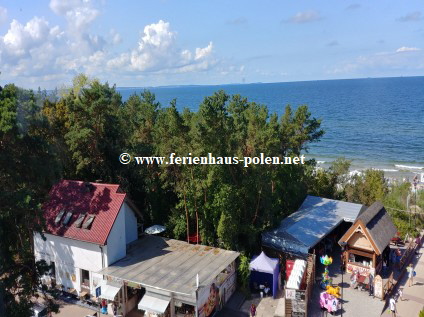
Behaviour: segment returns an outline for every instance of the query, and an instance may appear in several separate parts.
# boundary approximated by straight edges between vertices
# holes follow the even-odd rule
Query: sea
[[[368,168],[382,169],[389,178],[401,178],[409,180],[417,174],[424,179],[424,77],[398,77],[394,78],[376,78],[308,81],[294,82],[241,84],[194,86],[176,86],[137,88],[117,88],[125,101],[131,95],[147,89],[154,93],[162,107],[168,107],[171,100],[176,99],[178,109],[188,108],[195,112],[204,98],[219,90],[223,90],[230,94],[239,94],[254,102],[268,106],[270,113],[283,114],[287,104],[295,108],[306,103],[313,117],[322,119],[322,128],[326,131],[321,141],[310,145],[306,156],[317,160],[319,167],[327,168],[337,157],[344,157],[352,161],[351,172],[356,173]]]

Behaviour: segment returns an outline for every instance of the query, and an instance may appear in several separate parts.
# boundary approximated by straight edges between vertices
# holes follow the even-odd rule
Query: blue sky
[[[0,2],[0,85],[11,82],[26,88],[52,88],[71,83],[72,77],[81,72],[119,86],[150,86],[196,84],[221,84],[247,82],[271,82],[349,78],[398,76],[415,76],[424,74],[424,7],[422,1],[266,1],[200,1],[196,0],[176,1],[160,1],[50,0],[29,1],[7,0]]]

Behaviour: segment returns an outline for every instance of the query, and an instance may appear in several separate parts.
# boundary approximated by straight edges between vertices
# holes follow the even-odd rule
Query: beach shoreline
[[[359,162],[352,159],[351,164],[349,169],[350,175],[359,174],[366,170],[371,169],[380,170],[384,172],[385,178],[392,181],[401,182],[413,182],[414,177],[418,176],[418,181],[422,184],[424,184],[424,163],[420,164],[412,163],[404,163],[406,162],[399,163],[383,162],[379,163],[377,162],[367,162],[363,161]],[[314,158],[316,160],[318,168],[328,169],[331,165],[334,160],[326,160],[312,156],[309,156],[308,159]]]

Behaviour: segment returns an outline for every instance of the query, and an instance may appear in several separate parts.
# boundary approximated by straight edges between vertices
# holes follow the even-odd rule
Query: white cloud
[[[290,18],[285,21],[287,22],[294,23],[298,24],[311,22],[321,20],[322,18],[318,12],[311,10],[309,11],[299,12]]]
[[[328,71],[329,74],[344,75],[350,76],[354,75],[367,76],[401,75],[407,72],[412,73],[421,72],[424,67],[424,55],[420,49],[411,47],[401,47],[395,51],[389,52],[383,52],[367,55],[360,56],[355,59],[354,60],[342,63]],[[409,54],[404,54],[404,52],[412,52]]]
[[[123,53],[107,62],[107,66],[111,69],[118,69],[133,72],[172,72],[176,73],[187,72],[200,71],[208,69],[214,65],[216,61],[211,58],[213,47],[212,41],[205,48],[196,48],[194,53],[187,49],[179,49],[176,39],[176,32],[172,31],[170,27],[170,23],[161,20],[155,23],[145,26],[143,31],[140,35],[140,39],[137,47],[130,52]]]
[[[195,60],[198,60],[203,58],[211,54],[213,46],[213,44],[211,41],[208,46],[204,48],[196,48],[195,56]]]
[[[165,49],[171,46],[175,39],[175,33],[170,30],[169,26],[170,26],[169,22],[165,22],[161,19],[158,23],[145,26],[143,35],[139,43],[139,50],[158,49],[160,50]]]
[[[0,38],[0,52],[3,58],[6,56],[13,60],[31,55],[31,50],[41,46],[61,33],[58,27],[50,28],[48,22],[43,18],[34,17],[24,25],[20,23],[16,20],[12,20],[10,27],[6,34]]]
[[[68,48],[74,51],[75,54],[82,54],[89,55],[94,53],[99,50],[103,50],[108,42],[101,36],[89,33],[90,26],[99,15],[100,11],[94,7],[95,4],[93,0],[50,0],[50,9],[56,14],[65,18],[67,22],[67,28]],[[112,40],[119,41],[119,35]]]
[[[7,21],[7,9],[3,7],[0,6],[0,25],[1,25]]]
[[[71,78],[81,72],[106,80],[120,80],[120,78],[161,78],[168,79],[167,74],[196,73],[210,70],[221,62],[213,57],[214,43],[210,42],[204,47],[180,47],[177,40],[177,33],[171,28],[170,23],[162,20],[145,26],[141,30],[139,39],[130,50],[114,53],[115,47],[123,41],[121,35],[114,29],[101,35],[93,34],[89,28],[99,13],[90,0],[78,1],[68,1],[50,0],[50,7],[54,13],[66,19],[66,27],[53,26],[43,17],[34,17],[28,21],[24,22],[12,20],[9,27],[0,37],[0,57],[2,76],[4,80],[12,81],[19,85],[28,86],[40,85],[46,88],[52,88],[65,82],[70,82]]]
[[[34,17],[25,24],[13,19],[9,28],[3,36],[0,36],[0,58],[2,65],[2,73],[15,77],[26,77],[22,81],[28,82],[28,78],[56,78],[54,74],[67,74],[71,76],[78,72],[84,72],[91,73],[95,64],[101,68],[94,58],[98,59],[106,43],[102,37],[86,33],[81,33],[77,37],[69,30],[63,30],[58,26],[51,27],[49,23],[45,18]]]
[[[63,16],[67,19],[70,27],[76,31],[84,31],[89,24],[94,21],[99,14],[99,11],[93,7],[92,1],[88,0],[50,0],[50,7],[54,13],[58,15]]]
[[[408,47],[404,46],[399,48],[396,50],[397,53],[402,52],[420,51],[421,49],[414,47]]]
[[[116,30],[112,29],[109,33],[110,34],[111,42],[114,45],[120,44],[122,42],[122,38],[121,36]]]

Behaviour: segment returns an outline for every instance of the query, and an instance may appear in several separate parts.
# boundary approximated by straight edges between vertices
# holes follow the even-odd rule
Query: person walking
[[[397,259],[395,250],[394,249],[390,251],[390,261],[392,265],[394,271],[396,268],[396,259]]]
[[[118,308],[116,302],[113,302],[112,305],[112,309],[114,317],[115,316],[117,315],[117,310]]]
[[[253,304],[251,304],[250,313],[250,317],[255,317],[256,315],[256,306]]]
[[[408,278],[408,285],[410,288],[413,284],[414,270],[411,262],[407,268]]]
[[[416,251],[415,249],[415,254],[418,255],[419,253],[418,249],[420,248],[421,244],[421,239],[419,233],[416,237],[415,241]]]
[[[374,279],[375,269],[373,268],[371,268],[369,272],[369,277],[368,275],[369,281],[369,296],[373,296],[374,298]]]
[[[396,317],[397,315],[396,302],[394,298],[395,297],[391,297],[390,301],[389,302],[390,309],[392,317]]]
[[[396,265],[398,270],[401,270],[401,265],[400,261],[401,263],[402,254],[400,249],[398,247],[395,252],[396,254]]]
[[[403,288],[399,288],[398,291],[398,299],[399,297],[402,302],[403,300]]]

